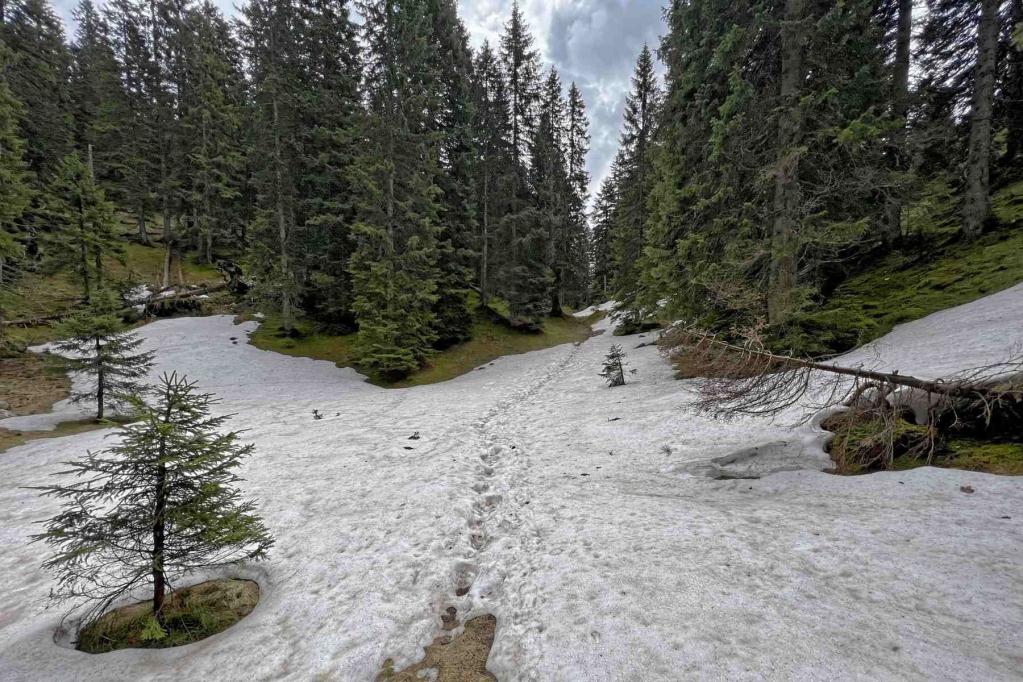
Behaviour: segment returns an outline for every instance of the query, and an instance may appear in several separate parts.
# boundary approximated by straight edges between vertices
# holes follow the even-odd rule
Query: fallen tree
[[[871,437],[881,444],[881,461],[890,468],[905,422],[927,426],[927,441],[921,447],[929,464],[944,433],[1014,433],[1023,423],[1023,353],[1017,351],[1004,361],[971,369],[949,376],[931,379],[902,374],[897,370],[880,371],[769,352],[755,337],[738,344],[691,327],[676,326],[668,329],[659,341],[663,353],[687,366],[689,376],[703,376],[697,387],[696,409],[721,419],[743,416],[772,417],[801,402],[806,408],[805,421],[824,410],[853,412],[855,422],[872,422],[878,426]]]
[[[735,415],[771,416],[801,401],[813,389],[816,394],[826,384],[829,389],[822,398],[827,405],[856,401],[871,389],[890,396],[898,386],[949,399],[961,398],[987,401],[1023,401],[1023,387],[1009,378],[1023,373],[1023,355],[1015,354],[1006,361],[968,370],[957,375],[935,379],[923,379],[893,371],[886,372],[846,366],[769,352],[754,338],[740,345],[689,327],[672,327],[661,337],[660,346],[670,355],[684,353],[690,356],[690,364],[707,367],[709,376],[699,385],[700,408],[720,416]],[[853,381],[815,382],[816,372],[849,378]]]
[[[229,288],[227,283],[210,286],[202,285],[173,293],[169,293],[174,287],[165,288],[131,305],[118,310],[118,314],[128,314],[139,305],[143,306],[143,311],[148,312],[153,306],[161,306],[169,303],[191,299],[225,290]],[[0,327],[34,327],[62,321],[75,313],[76,309],[70,309],[61,313],[38,317],[7,320],[0,320]]]

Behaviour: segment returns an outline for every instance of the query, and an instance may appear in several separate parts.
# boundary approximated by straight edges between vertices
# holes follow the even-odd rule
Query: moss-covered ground
[[[274,316],[268,316],[248,341],[256,347],[285,354],[330,361],[341,367],[353,367],[367,375],[371,383],[386,387],[408,387],[442,382],[460,376],[502,356],[518,354],[581,341],[589,337],[596,317],[582,318],[567,316],[545,319],[541,333],[518,332],[480,312],[473,323],[471,340],[435,353],[419,371],[397,382],[390,382],[359,367],[356,361],[357,334],[333,335],[318,330],[308,321],[299,320],[295,326],[296,332],[289,336],[280,334],[280,320]]]
[[[883,336],[898,324],[921,318],[940,310],[964,304],[1023,282],[1023,229],[990,232],[971,244],[954,241],[934,243],[927,249],[908,248],[889,254],[871,267],[845,281],[819,308],[800,315],[787,335],[780,340],[779,345],[805,355],[820,356],[846,351]]]
[[[1023,282],[1023,181],[999,189],[992,197],[993,229],[974,242],[966,242],[960,238],[956,195],[946,182],[934,181],[924,188],[918,200],[905,208],[904,232],[909,236],[891,253],[859,264],[852,275],[842,283],[819,305],[796,316],[792,323],[771,343],[776,350],[790,350],[801,355],[821,356],[843,352],[883,336],[897,324],[921,318],[937,311],[963,304]]]
[[[825,420],[823,427],[834,432],[835,436],[828,448],[835,465],[835,473],[850,475],[869,473],[887,468],[886,446],[891,441],[894,455],[891,461],[891,470],[906,470],[928,465],[932,466],[1006,475],[1023,475],[1023,441],[996,437],[990,439],[933,433],[927,426],[913,424],[902,419],[896,419],[889,431],[884,421],[876,417],[849,412],[845,412]]]
[[[163,648],[183,645],[200,640],[223,631],[250,613],[259,601],[259,587],[254,581],[227,579],[206,582],[180,589],[168,595],[164,603],[163,614],[164,628],[160,627],[152,613],[152,601],[140,602],[108,612],[81,630],[77,644],[78,649],[91,653],[102,653],[125,648]]]

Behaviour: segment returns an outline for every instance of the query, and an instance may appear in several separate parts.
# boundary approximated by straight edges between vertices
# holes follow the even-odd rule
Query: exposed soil
[[[420,674],[428,670],[436,671],[436,682],[496,682],[497,678],[486,670],[486,664],[494,639],[497,621],[493,615],[486,614],[472,619],[466,623],[462,634],[456,636],[440,635],[425,650],[425,655],[422,660],[400,671],[394,671],[393,662],[389,658],[385,663],[385,668],[377,677],[377,682],[419,682],[426,678]],[[442,618],[443,628],[448,631],[457,628],[456,612],[452,606]]]
[[[7,408],[0,404],[0,409],[6,409],[17,415],[33,414],[47,411],[58,401],[67,397],[70,389],[70,381],[65,373],[63,364],[57,356],[24,353],[12,358],[0,358],[0,401],[7,403]]]

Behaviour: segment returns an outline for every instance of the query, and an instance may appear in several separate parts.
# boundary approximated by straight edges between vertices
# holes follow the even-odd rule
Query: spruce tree
[[[199,393],[195,383],[174,374],[163,376],[155,389],[155,400],[150,403],[137,393],[128,402],[139,420],[122,428],[118,444],[69,464],[65,475],[73,474],[80,480],[41,488],[43,494],[64,501],[63,510],[47,523],[46,532],[33,536],[33,540],[47,543],[56,553],[43,565],[57,575],[56,599],[91,603],[88,616],[98,617],[116,600],[148,582],[152,585],[152,614],[162,630],[164,626],[162,609],[168,585],[190,572],[264,558],[275,541],[255,512],[255,503],[240,498],[238,469],[254,446],[240,444],[238,432],[221,432],[229,417],[210,414],[217,402],[212,395]]]
[[[283,333],[292,333],[299,293],[299,282],[295,265],[300,247],[296,205],[299,197],[296,184],[300,178],[297,155],[300,124],[297,107],[299,94],[294,90],[299,81],[300,54],[298,44],[301,34],[295,4],[289,0],[255,0],[245,6],[242,32],[248,60],[255,108],[255,146],[262,151],[254,164],[258,209],[251,227],[252,237],[251,258],[257,296],[275,304],[280,312]]]
[[[474,67],[474,100],[475,106],[474,129],[475,146],[479,156],[475,174],[479,229],[477,275],[482,303],[487,304],[501,267],[503,258],[509,253],[508,245],[501,241],[500,223],[513,204],[517,182],[515,160],[512,149],[512,127],[510,115],[511,108],[501,63],[486,41],[476,55]]]
[[[566,107],[565,138],[567,171],[569,183],[568,231],[565,242],[564,271],[562,282],[563,292],[562,297],[575,307],[580,307],[589,298],[591,269],[590,258],[591,247],[587,227],[587,203],[589,198],[588,189],[590,178],[586,168],[586,159],[590,145],[589,124],[582,95],[574,81],[569,89]]]
[[[58,332],[62,339],[56,343],[57,350],[66,357],[68,369],[72,372],[88,376],[90,384],[72,394],[72,402],[96,402],[96,420],[103,420],[109,407],[132,406],[125,396],[141,391],[142,383],[152,365],[154,352],[138,351],[144,340],[128,329],[115,311],[112,297],[106,291],[95,294],[96,301],[61,325]]]
[[[154,69],[150,40],[151,34],[148,4],[141,0],[110,0],[105,9],[105,17],[110,29],[112,43],[122,82],[123,111],[116,133],[122,137],[110,162],[122,180],[119,193],[123,208],[135,217],[137,240],[146,246],[151,243],[147,228],[147,222],[154,209],[154,188],[159,181],[160,157],[159,146],[160,132],[157,124],[155,86],[151,73]],[[126,130],[131,130],[131,135],[121,135]]]
[[[191,142],[187,160],[188,202],[191,206],[194,237],[205,262],[212,263],[214,245],[230,236],[237,212],[237,201],[241,196],[242,174],[244,157],[243,118],[244,88],[240,49],[228,24],[210,1],[205,3],[188,14],[187,21],[190,37],[186,65],[190,87],[188,97],[184,99],[182,129]]]
[[[632,90],[626,98],[623,127],[620,140],[622,180],[620,184],[612,249],[615,262],[616,279],[614,285],[619,308],[633,315],[638,314],[641,281],[639,264],[643,251],[648,213],[647,206],[653,180],[652,157],[656,120],[661,94],[654,67],[652,52],[644,45],[636,64],[632,78]]]
[[[615,209],[617,204],[617,187],[615,181],[615,171],[613,167],[609,175],[604,179],[597,194],[591,216],[591,245],[592,273],[590,295],[592,301],[603,302],[609,299],[613,294],[612,284],[616,278],[612,253],[612,245]]]
[[[8,56],[4,47],[0,44],[0,293],[6,291],[14,281],[14,272],[11,264],[22,256],[24,251],[18,237],[22,231],[20,221],[32,198],[31,179],[23,159],[24,144],[18,135],[17,123],[20,112],[20,104],[14,97],[6,83],[5,70]],[[4,310],[0,305],[0,354],[4,353],[7,346],[4,335]]]
[[[301,66],[294,78],[298,89],[294,101],[302,124],[295,132],[299,152],[296,157],[296,229],[301,230],[300,247],[296,253],[296,266],[299,271],[299,300],[305,314],[335,330],[350,331],[354,330],[353,293],[348,264],[354,248],[352,227],[355,217],[351,171],[357,152],[357,130],[360,113],[362,61],[357,42],[357,29],[352,21],[349,3],[326,0],[306,0],[297,4],[297,12],[303,28],[298,34],[297,52],[302,55]]]
[[[105,188],[110,196],[120,194],[123,172],[119,165],[121,147],[125,142],[125,102],[119,65],[116,60],[108,22],[97,10],[91,0],[82,0],[72,13],[78,25],[71,51],[72,59],[69,93],[74,121],[75,144],[88,161],[98,183]]]
[[[47,0],[20,0],[7,7],[2,38],[10,50],[11,58],[6,70],[7,83],[14,95],[22,104],[25,113],[20,120],[19,135],[26,141],[25,160],[40,186],[50,181],[61,161],[72,150],[72,120],[68,89],[70,58],[61,20]]]
[[[620,345],[612,345],[605,357],[600,375],[604,378],[609,387],[617,387],[625,384],[625,368],[627,364],[625,361],[625,354]]]
[[[356,247],[349,264],[355,295],[353,307],[359,325],[358,362],[386,377],[399,378],[417,369],[431,352],[437,337],[435,307],[439,277],[437,245],[441,219],[439,150],[430,112],[438,112],[444,89],[437,68],[436,46],[432,41],[432,19],[425,1],[376,0],[359,5],[364,21],[364,41],[368,49],[365,87],[368,105],[360,156],[353,170],[357,197]]]
[[[500,53],[505,72],[510,108],[512,153],[520,169],[524,169],[529,152],[529,145],[535,121],[535,108],[539,95],[540,64],[538,54],[533,45],[534,41],[517,0],[512,4],[512,12],[500,38]]]
[[[82,286],[84,300],[90,301],[93,293],[102,290],[106,283],[106,258],[122,258],[123,248],[115,233],[115,219],[114,208],[97,185],[89,168],[76,152],[64,157],[47,193],[49,217],[57,230],[52,236],[56,261],[72,266]]]
[[[473,181],[477,166],[478,153],[473,136],[474,108],[471,77],[473,65],[466,30],[458,16],[455,0],[431,0],[433,54],[440,90],[433,119],[439,139],[439,174],[436,182],[441,192],[441,208],[437,246],[437,299],[434,307],[437,348],[443,348],[469,339],[474,318],[469,303],[473,282],[474,246],[478,210]]]

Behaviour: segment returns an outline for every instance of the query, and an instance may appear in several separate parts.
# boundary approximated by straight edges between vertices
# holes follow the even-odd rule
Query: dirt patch
[[[33,440],[63,437],[99,429],[109,428],[127,422],[122,419],[98,422],[92,419],[59,422],[54,430],[48,431],[25,431],[4,429],[0,428],[0,453]]]
[[[419,682],[424,679],[431,679],[422,674],[429,669],[436,672],[435,682],[496,682],[497,678],[486,670],[486,664],[494,639],[497,621],[493,615],[486,614],[469,620],[465,625],[463,633],[457,636],[443,635],[437,637],[432,644],[425,648],[425,655],[422,660],[400,671],[394,671],[392,659],[386,660],[384,669],[377,677],[377,682]],[[441,619],[445,630],[454,630],[457,626],[456,612],[452,606]]]
[[[204,582],[177,590],[169,595],[164,603],[163,614],[166,630],[161,632],[152,613],[152,601],[144,601],[122,607],[106,613],[81,631],[76,648],[89,653],[100,653],[127,648],[164,648],[183,645],[200,640],[223,631],[249,614],[259,601],[260,592],[258,584],[251,580],[223,579]]]
[[[0,409],[8,410],[16,415],[34,414],[47,411],[58,401],[67,397],[70,389],[70,381],[66,374],[63,361],[55,356],[24,353],[13,358],[0,358],[0,398],[7,406],[0,404]]]

